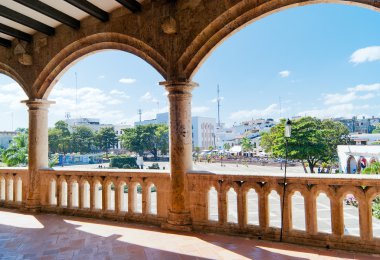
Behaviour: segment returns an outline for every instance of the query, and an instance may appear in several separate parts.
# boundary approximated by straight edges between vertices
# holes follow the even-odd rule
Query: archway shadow
[[[216,234],[182,233],[163,230],[157,227],[138,224],[123,223],[110,221],[49,214],[23,214],[13,210],[0,209],[0,217],[9,219],[9,225],[3,220],[0,225],[0,258],[51,259],[57,258],[74,259],[86,257],[90,259],[240,259],[244,258],[253,259],[308,259],[308,257],[298,257],[297,255],[317,254],[323,256],[336,256],[333,251],[265,241],[253,240]],[[23,221],[23,225],[12,225],[12,221],[19,223]],[[33,222],[38,224],[31,227]],[[353,257],[352,253],[346,255]]]

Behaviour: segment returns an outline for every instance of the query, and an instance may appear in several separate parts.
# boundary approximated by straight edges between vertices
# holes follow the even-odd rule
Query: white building
[[[340,170],[346,173],[360,173],[362,169],[363,169],[370,164],[374,162],[380,162],[380,145],[339,145],[337,149],[338,153]]]
[[[116,124],[114,125],[113,125],[115,133],[118,139],[118,142],[115,148],[117,149],[121,149],[122,148],[121,143],[121,135],[123,134],[123,130],[126,129],[131,128],[134,126],[123,124]]]
[[[13,131],[1,131],[0,134],[0,147],[3,148],[8,148],[10,143],[12,139],[17,133]]]
[[[86,126],[90,128],[94,131],[98,131],[102,128],[109,127],[113,127],[113,125],[111,124],[100,124],[100,119],[90,118],[71,118],[65,120],[69,127],[69,131],[72,132],[74,127],[79,126]]]
[[[207,117],[200,117],[192,117],[192,128],[193,148],[199,147],[201,149],[207,149],[211,146],[215,147],[216,139],[215,129],[216,123],[216,119]],[[156,124],[169,124],[169,113],[168,112],[162,113],[157,114],[155,119],[146,120],[139,122],[134,123],[135,126],[141,125]]]
[[[350,139],[354,141],[356,145],[365,145],[380,144],[380,134],[350,134]]]
[[[216,118],[202,117],[196,116],[198,117],[192,117],[192,130],[193,144],[193,148],[199,147],[201,149],[207,149],[211,146],[215,148],[216,142],[215,128],[216,124]]]

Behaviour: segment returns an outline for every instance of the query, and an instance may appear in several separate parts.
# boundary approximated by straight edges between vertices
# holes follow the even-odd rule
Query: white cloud
[[[380,60],[380,46],[371,46],[369,47],[368,47],[356,50],[351,56],[350,58],[350,62],[353,63],[357,64],[367,62],[371,62],[375,61]]]
[[[218,98],[215,98],[211,100],[211,102],[216,103],[218,100]],[[224,100],[224,97],[219,97],[219,100],[222,101]]]
[[[280,114],[280,110],[278,106],[278,104],[272,104],[270,105],[264,109],[260,110],[261,109],[245,110],[241,110],[230,114],[229,118],[234,120],[236,121],[262,117],[273,117],[273,115]],[[281,111],[285,111],[284,109]]]
[[[132,84],[136,82],[137,80],[133,78],[122,78],[118,81],[121,83],[126,84]]]
[[[147,92],[142,96],[140,97],[140,101],[147,102],[157,103],[159,101],[154,97],[153,97],[151,93],[149,91]]]
[[[289,77],[291,72],[288,70],[283,70],[285,71],[280,71],[279,74],[280,77],[284,78]]]
[[[373,84],[367,85],[361,84],[356,86],[352,88],[348,88],[347,90],[353,92],[362,92],[366,91],[370,92],[371,91],[376,91],[380,90],[380,83],[375,83]]]
[[[367,117],[369,116],[367,115],[362,114],[364,110],[371,109],[371,106],[367,105],[362,105],[356,106],[351,103],[347,103],[349,104],[342,104],[331,106],[326,107],[321,109],[314,109],[305,111],[298,113],[298,116],[310,116],[322,118],[331,118],[342,117],[349,118],[356,115],[363,115]]]
[[[116,96],[120,97],[121,98],[128,99],[131,97],[129,96],[123,91],[117,90],[118,89],[114,89],[110,91],[110,94]]]
[[[13,111],[14,110],[19,110],[19,111],[27,109],[25,104],[22,104],[21,101],[24,100],[28,99],[27,96],[21,87],[16,83],[9,83],[11,84],[0,85],[0,104],[1,104]]]
[[[205,106],[199,106],[197,107],[192,107],[191,112],[193,113],[191,114],[195,114],[197,115],[202,114],[210,110],[210,108]]]
[[[373,84],[367,85],[361,84],[351,88],[347,88],[346,92],[344,93],[340,93],[324,94],[323,97],[324,103],[325,105],[342,104],[348,103],[359,100],[366,100],[371,99],[376,97],[375,93],[372,92],[379,92],[380,90],[380,83],[375,83]],[[368,93],[363,95],[359,95],[360,92],[370,92]]]
[[[100,75],[99,74],[98,79],[104,79],[105,77],[105,75]]]

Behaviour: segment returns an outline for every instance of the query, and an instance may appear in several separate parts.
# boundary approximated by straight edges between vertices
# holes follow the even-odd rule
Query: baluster
[[[317,233],[317,220],[316,197],[314,193],[310,192],[308,192],[305,197],[305,202],[304,207],[305,205],[306,231],[307,233],[312,235]]]
[[[151,203],[150,196],[151,195],[149,189],[150,191],[149,185],[148,185],[145,183],[143,183],[142,190],[142,212],[144,215],[149,214],[151,213],[150,208]]]
[[[86,182],[82,181],[79,181],[78,184],[78,208],[80,209],[84,209],[84,199],[85,201],[84,192],[84,183]]]
[[[72,188],[73,184],[73,183],[72,179],[70,182],[70,179],[67,183],[67,202],[68,208],[73,208],[73,186]]]
[[[122,185],[118,182],[116,182],[115,187],[115,213],[118,214],[120,213],[121,209],[121,204],[120,206],[121,201],[121,197],[123,193],[122,192]]]
[[[107,185],[106,181],[103,181],[102,183],[101,181],[102,189],[102,211],[105,212],[109,209],[108,200],[108,198],[110,194],[109,195],[108,184]]]
[[[258,207],[259,213],[259,223],[262,230],[266,230],[268,228],[269,224],[269,220],[268,203],[268,192],[267,192],[263,190],[261,191],[257,191],[258,195],[258,203],[259,203]]]
[[[9,178],[7,175],[4,180],[5,182],[5,201],[8,202],[9,200]]]
[[[237,205],[238,223],[240,228],[242,229],[246,227],[247,219],[247,215],[246,192],[242,192],[244,191],[240,188],[238,188],[237,190],[236,188],[237,196]]]
[[[62,207],[62,182],[58,179],[56,183],[56,187],[57,199],[57,205],[58,207]]]
[[[285,238],[289,232],[292,228],[292,195],[290,192],[286,191],[285,193],[284,206],[282,204],[283,202],[281,198],[281,206],[283,206],[283,211],[284,209],[283,215],[284,213],[283,220],[283,234]]]
[[[218,193],[218,215],[219,223],[221,224],[225,224],[223,223],[227,222],[227,194],[224,188],[225,187],[220,187],[220,191]]]
[[[371,201],[365,198],[359,201],[359,220],[360,232],[360,236],[362,240],[368,240],[372,239],[373,235],[372,224],[372,208]]]
[[[96,180],[94,179],[93,178],[89,184],[90,184],[90,208],[91,210],[95,210],[95,196],[96,188],[95,190]]]
[[[13,181],[13,202],[16,203],[17,201],[17,192],[18,176],[14,176]]]
[[[337,199],[335,195],[334,198],[330,201],[331,209],[332,232],[333,236],[339,237],[343,236],[344,232],[344,226],[343,221],[344,223],[343,214],[343,204],[341,199]]]

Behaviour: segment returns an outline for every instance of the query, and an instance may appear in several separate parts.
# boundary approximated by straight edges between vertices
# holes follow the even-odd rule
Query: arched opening
[[[107,210],[115,211],[115,195],[116,194],[115,190],[115,186],[113,182],[110,182],[107,186]]]
[[[218,207],[218,193],[214,187],[211,187],[208,192],[207,197],[208,204],[207,207],[208,211],[207,212],[208,216],[208,220],[214,221],[218,221],[219,220]]]
[[[7,194],[8,196],[8,201],[13,201],[14,199],[14,195],[13,197],[14,191],[14,181],[12,177],[8,179],[7,184],[8,188],[7,186],[8,194]]]
[[[306,229],[306,224],[305,217],[306,219],[305,210],[305,202],[304,198],[300,192],[296,191],[292,196],[291,198],[292,202],[292,210],[292,222],[293,226],[292,227],[293,229],[305,231]]]
[[[155,185],[153,184],[151,184],[148,189],[150,205],[149,206],[149,213],[155,215],[157,215],[157,201],[158,203],[157,196],[157,189]]]
[[[231,172],[233,167],[253,172],[261,172],[271,167],[271,172],[283,173],[285,157],[285,150],[282,146],[271,159],[272,151],[262,144],[262,136],[273,128],[265,121],[271,121],[272,126],[280,124],[280,119],[293,117],[297,120],[308,116],[322,120],[335,119],[347,127],[347,122],[357,115],[357,120],[361,114],[377,115],[377,111],[361,106],[362,98],[376,104],[373,91],[361,91],[357,80],[376,84],[378,79],[368,73],[363,74],[363,63],[368,63],[373,74],[378,70],[377,63],[358,59],[356,52],[370,47],[378,36],[373,20],[380,21],[380,15],[370,10],[344,5],[319,4],[294,8],[264,17],[256,17],[258,11],[243,15],[241,8],[237,13],[225,14],[227,16],[242,15],[240,24],[235,24],[233,19],[222,25],[226,17],[214,22],[221,27],[221,33],[211,25],[194,39],[194,50],[189,46],[179,62],[201,87],[194,90],[193,105],[201,117],[213,118],[214,132],[193,133],[206,140],[215,140],[215,146],[205,148],[204,145],[194,146],[195,162],[195,169],[226,172]],[[292,172],[303,173],[308,170],[309,165],[317,172],[318,165],[323,165],[323,173],[334,173],[339,171],[339,165],[346,171],[346,153],[339,162],[323,159],[313,163],[313,156],[310,161],[303,159],[303,164],[297,161],[302,157],[291,159],[287,166]],[[232,31],[230,26],[243,29],[228,39]],[[362,41],[352,34],[350,29],[362,35]],[[333,78],[335,88],[329,87]],[[331,152],[334,158],[338,157],[336,152]],[[329,149],[327,145],[319,154]],[[347,172],[358,169],[356,165]],[[337,73],[336,63],[341,64]],[[250,5],[250,11],[258,6]],[[361,28],[372,28],[365,32]],[[219,111],[220,117],[220,125],[217,116]],[[247,145],[243,148],[243,138]],[[255,16],[249,21],[250,14]],[[246,5],[241,2],[240,7]]]
[[[58,83],[54,86],[49,94],[49,99],[57,102],[49,108],[49,154],[52,166],[58,168],[67,167],[74,168],[78,167],[92,169],[102,169],[107,168],[118,169],[168,169],[169,164],[168,159],[168,126],[169,122],[168,109],[168,101],[163,87],[151,88],[163,80],[160,74],[143,60],[126,52],[118,50],[105,50],[97,53],[91,53],[76,63],[70,64],[59,79]],[[135,139],[141,140],[141,147],[132,144]],[[150,138],[143,140],[145,134],[149,134]],[[133,134],[134,139],[130,139]]]
[[[351,236],[360,236],[359,214],[359,202],[356,197],[352,194],[346,194],[343,199],[343,212],[344,218],[343,216],[344,226],[344,235]]]
[[[376,195],[372,201],[372,227],[373,237],[376,238],[380,238],[380,195]]]
[[[83,199],[83,208],[85,209],[89,209],[90,207],[90,199],[91,193],[90,189],[91,190],[89,182],[86,179],[83,183],[83,195],[82,193]]]
[[[0,176],[0,198],[3,202],[5,200],[6,196],[6,182],[4,177],[2,176]]]
[[[134,213],[142,213],[142,186],[138,182],[135,186],[134,190],[135,196],[135,204]]]
[[[324,193],[320,193],[316,199],[317,219],[317,228],[318,232],[327,233],[331,234],[332,230],[331,221],[331,211],[330,200],[328,196]]]
[[[79,185],[77,181],[73,181],[71,184],[71,206],[74,208],[78,208],[79,206]]]
[[[14,75],[8,73],[8,75],[0,74],[0,116],[3,120],[0,124],[0,153],[1,161],[0,166],[11,167],[25,167],[28,162],[28,117],[27,106],[21,103],[22,100],[27,100],[28,98],[20,84],[22,84],[22,80],[13,71]],[[2,64],[0,64],[0,73],[3,73]],[[12,75],[12,79],[9,75]]]
[[[238,218],[237,199],[237,194],[235,190],[231,187],[227,192],[227,222],[232,223],[238,223]]]
[[[120,211],[123,212],[128,212],[128,185],[124,182],[123,181],[120,185],[120,204]]]
[[[94,193],[95,209],[100,210],[103,208],[103,195],[102,197],[103,189],[102,184],[98,181],[96,181],[94,185]]]
[[[16,188],[17,186],[16,198],[16,202],[22,202],[23,191],[22,188],[22,181],[21,177],[16,177],[16,183],[17,181]]]
[[[57,183],[55,179],[51,179],[51,180],[49,184],[49,201],[50,205],[52,205],[56,206],[57,204]]]
[[[269,208],[268,213],[269,211],[269,226],[279,228],[281,228],[281,203],[280,196],[277,191],[273,190],[268,194],[268,198],[269,202],[268,201]]]
[[[258,196],[255,190],[253,189],[248,189],[250,190],[246,193],[247,213],[247,224],[254,225],[259,225],[258,203]]]
[[[66,180],[62,180],[61,183],[61,207],[67,207],[68,205],[68,189]]]

